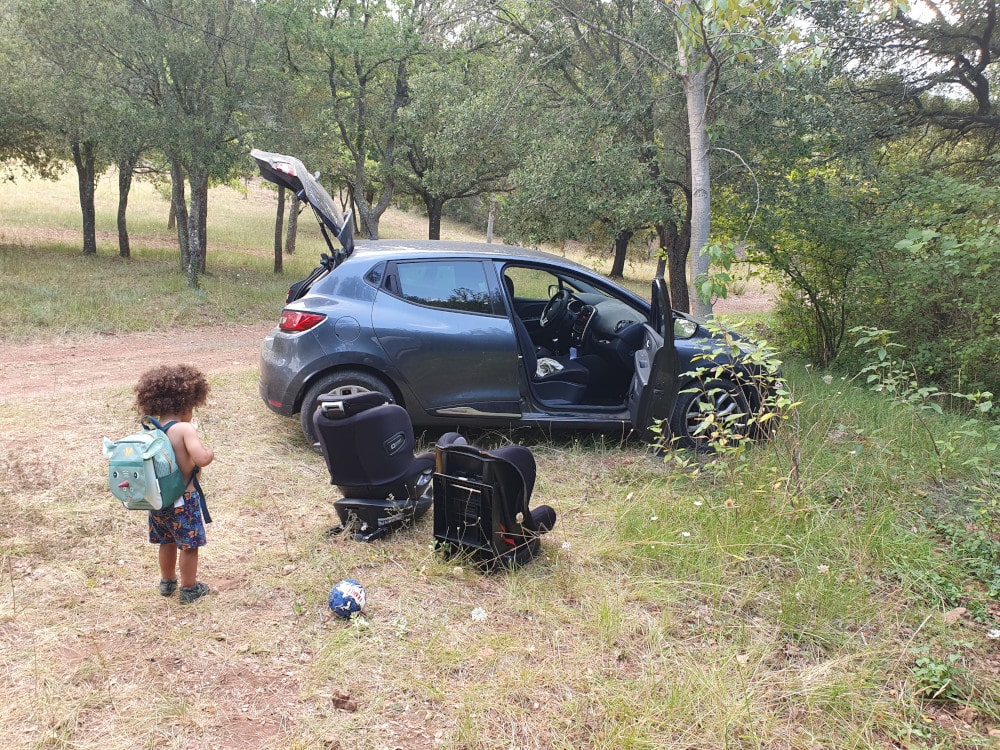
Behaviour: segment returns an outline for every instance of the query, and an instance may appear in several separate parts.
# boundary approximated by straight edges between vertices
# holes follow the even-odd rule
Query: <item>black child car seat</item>
[[[512,568],[530,561],[540,551],[539,537],[554,527],[557,514],[546,505],[530,510],[529,503],[536,477],[536,462],[530,450],[522,446],[508,446],[487,451],[470,445],[457,433],[447,433],[437,443],[437,463],[434,478],[434,537],[448,555],[467,555],[482,568],[490,570],[500,567]]]
[[[430,452],[414,455],[414,438],[412,424],[405,409],[391,402],[382,393],[366,392],[342,397],[322,396],[312,419],[333,483],[345,497],[333,503],[342,525],[333,529],[348,531],[358,541],[372,541],[416,520],[428,510],[432,502],[431,491],[435,454]]]

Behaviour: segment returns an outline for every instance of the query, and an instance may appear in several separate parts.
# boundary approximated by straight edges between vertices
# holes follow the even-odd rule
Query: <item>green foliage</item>
[[[859,327],[851,329],[851,333],[859,334],[855,347],[863,347],[868,361],[859,374],[865,377],[868,385],[878,392],[884,394],[900,406],[917,415],[924,411],[943,412],[942,400],[950,399],[970,402],[976,412],[984,414],[991,411],[993,394],[988,391],[970,393],[946,392],[934,385],[921,385],[918,374],[913,365],[904,359],[892,356],[892,349],[903,349],[902,345],[895,343],[889,339],[897,332]]]
[[[713,242],[703,248],[700,253],[709,257],[709,269],[707,273],[698,275],[694,280],[696,290],[700,299],[705,302],[712,302],[717,299],[726,299],[734,279],[731,269],[736,258],[736,245],[732,242]]]
[[[930,648],[925,646],[917,649],[910,649],[915,658],[911,672],[911,677],[916,695],[932,700],[958,700],[964,696],[962,679],[966,671],[964,667],[965,658],[962,653],[950,652],[942,658],[932,654]]]
[[[933,518],[932,526],[949,544],[955,563],[966,574],[982,585],[982,593],[986,598],[994,600],[1000,599],[1000,541],[982,528],[977,528],[962,518],[945,519]]]
[[[570,126],[554,123],[562,132],[546,142],[544,149],[528,153],[512,178],[520,189],[504,201],[504,227],[510,239],[530,244],[571,239],[586,241],[592,237],[591,225],[597,223],[605,226],[611,235],[648,226],[670,209],[663,196],[650,181],[648,167],[640,158],[641,146],[636,142],[623,142],[619,134],[599,118],[582,118]]]
[[[903,626],[914,634],[900,655],[879,667],[907,682],[918,707],[924,700],[990,706],[994,690],[971,669],[970,657],[999,632],[992,608],[1000,583],[1000,542],[986,530],[973,530],[968,521],[944,518],[935,498],[939,495],[961,509],[977,497],[961,484],[937,491],[943,461],[951,474],[962,474],[962,460],[978,450],[983,458],[996,451],[954,433],[974,420],[988,430],[982,418],[963,420],[932,406],[935,397],[910,381],[902,364],[891,365],[893,348],[881,333],[873,330],[867,343],[875,360],[871,374],[881,373],[866,392],[834,377],[791,368],[797,396],[768,445],[725,439],[714,453],[699,456],[675,451],[667,460],[674,470],[671,492],[688,500],[670,510],[672,536],[656,534],[666,513],[658,504],[638,504],[625,538],[644,540],[641,549],[651,565],[667,567],[680,581],[696,581],[712,612],[735,611],[761,625],[764,619],[786,640],[788,653],[819,652],[845,660],[852,651],[850,632],[868,632],[880,613],[893,608],[890,582],[929,612],[921,623],[913,619]],[[915,717],[896,726],[906,737],[934,739],[939,735]],[[982,634],[956,641],[952,617],[968,618]],[[728,600],[730,581],[743,580],[743,599]],[[996,524],[995,508],[981,508],[977,517],[983,524]],[[975,413],[983,415],[988,396],[971,400]],[[954,454],[941,456],[937,451],[950,441]],[[937,435],[937,450],[925,437]]]
[[[922,378],[952,391],[1000,390],[1000,287],[994,282],[1000,272],[1000,228],[995,219],[1000,210],[1000,188],[985,183],[938,174],[927,177],[910,178],[899,186],[898,198],[892,202],[889,219],[902,229],[891,246],[883,245],[877,255],[858,268],[857,293],[868,301],[866,314],[882,328],[893,329],[896,339],[906,347],[907,358]]]
[[[683,376],[693,376],[697,384],[684,392],[699,392],[711,383],[725,381],[734,383],[745,397],[746,411],[717,412],[710,407],[718,387],[710,388],[705,395],[710,397],[698,405],[703,411],[703,418],[692,437],[715,458],[703,465],[674,450],[666,454],[667,461],[696,472],[707,466],[714,470],[732,471],[735,466],[744,466],[756,448],[755,441],[773,437],[783,424],[790,419],[800,404],[794,400],[788,384],[781,372],[781,361],[768,341],[747,335],[737,339],[737,327],[724,327],[712,321],[704,324],[721,339],[718,343],[693,357],[694,369]],[[657,449],[663,449],[677,444],[678,436],[671,436],[665,424],[658,422],[650,429],[658,436]]]
[[[873,187],[833,167],[793,170],[783,185],[773,187],[772,204],[755,231],[751,257],[766,270],[769,277],[778,281],[782,288],[776,311],[785,341],[817,364],[825,366],[835,359],[840,349],[848,322],[852,319],[859,304],[853,280],[854,273],[873,247],[866,219],[865,197]]]
[[[744,76],[766,78],[768,67],[774,72],[784,66],[801,65],[814,59],[810,44],[817,41],[817,28],[794,23],[792,19],[811,6],[810,1],[760,0],[749,2],[738,0],[707,0],[703,2],[681,2],[667,6],[677,17],[675,32],[679,45],[686,51],[682,57],[689,63],[702,64],[708,61],[718,65],[722,59],[737,64]],[[784,48],[784,55],[774,56],[773,49]],[[766,58],[771,64],[761,65]]]
[[[938,459],[939,473],[943,477],[947,463],[958,463],[961,471],[971,478],[969,484],[973,495],[983,504],[984,510],[992,510],[997,507],[1000,488],[1000,477],[995,458],[1000,440],[1000,425],[984,418],[993,408],[993,392],[979,391],[968,393],[943,391],[934,385],[922,385],[915,367],[906,360],[893,356],[893,351],[903,347],[890,340],[894,332],[885,330],[856,328],[850,332],[860,334],[855,347],[864,348],[868,363],[860,371],[868,386],[885,397],[912,417],[924,430]],[[958,426],[943,432],[934,428],[927,420],[927,413],[943,414],[944,404],[950,404],[956,411],[961,407],[977,417],[963,421]]]
[[[530,106],[517,85],[518,78],[512,64],[497,53],[491,56],[484,54],[454,54],[423,65],[412,72],[409,83],[410,100],[400,115],[400,123],[407,135],[409,169],[403,176],[404,186],[424,200],[461,198],[507,189],[507,174],[518,162],[523,135],[520,131],[530,120]]]
[[[859,367],[858,353],[843,346],[845,334],[852,325],[892,330],[917,378],[951,392],[997,391],[1000,384],[1000,290],[994,281],[1000,267],[1000,229],[994,220],[1000,206],[1000,189],[976,182],[947,176],[884,175],[877,181],[861,181],[830,167],[791,173],[785,186],[777,190],[753,235],[752,257],[782,287],[776,311],[784,343],[824,366],[836,360],[844,367]]]
[[[987,533],[970,533],[966,524],[939,522],[940,511],[927,501],[929,493],[912,488],[934,485],[936,458],[917,424],[908,421],[896,404],[877,394],[824,374],[790,367],[799,403],[770,445],[755,445],[747,452],[683,455],[669,463],[673,471],[667,488],[637,489],[620,534],[647,562],[635,572],[668,569],[675,596],[709,612],[691,628],[703,639],[722,628],[740,651],[754,638],[745,632],[772,629],[790,661],[821,655],[826,663],[846,663],[863,650],[868,656],[867,667],[881,673],[880,685],[907,683],[915,715],[899,715],[884,731],[936,741],[936,729],[920,721],[921,704],[928,701],[990,706],[995,687],[973,668],[972,654],[982,652],[997,627],[988,602],[995,596],[998,543]],[[960,419],[931,410],[925,415],[935,433],[944,433]],[[875,629],[897,642],[879,657]],[[969,618],[961,641],[955,637],[956,618]],[[899,596],[911,607],[924,613],[913,618],[902,613]],[[894,611],[902,617],[890,623],[882,616]],[[684,500],[672,504],[661,499],[668,494]],[[911,634],[904,644],[898,642],[900,631]],[[938,521],[928,529],[921,517]]]
[[[821,27],[829,28],[831,46],[842,59],[849,60],[856,74],[865,77],[865,96],[879,101],[887,116],[885,120],[924,130],[940,145],[958,141],[978,141],[994,149],[998,126],[996,119],[988,114],[996,109],[996,81],[998,57],[995,52],[997,0],[951,1],[941,4],[893,0],[889,2],[864,2],[845,13],[845,3],[815,3],[813,15]],[[893,58],[901,50],[906,50],[911,59],[924,61],[922,65],[898,65]],[[955,75],[941,74],[947,70],[955,71]]]

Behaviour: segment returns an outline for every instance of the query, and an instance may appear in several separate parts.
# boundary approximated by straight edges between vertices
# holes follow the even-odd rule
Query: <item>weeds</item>
[[[964,666],[965,658],[963,653],[950,652],[942,658],[932,655],[928,646],[919,648],[911,649],[910,653],[916,657],[911,672],[915,695],[931,700],[946,700],[957,701],[967,696],[961,683],[966,673]],[[968,649],[973,644],[953,644]]]
[[[766,340],[739,336],[732,327],[723,327],[713,322],[705,324],[720,342],[692,358],[698,366],[680,376],[684,379],[692,379],[694,384],[679,393],[673,422],[659,421],[650,428],[656,438],[654,447],[666,451],[667,462],[691,475],[706,471],[732,483],[746,468],[746,464],[756,460],[753,455],[760,441],[767,441],[775,436],[784,424],[793,420],[800,403],[794,400],[788,383],[781,371],[782,362]],[[793,439],[781,445],[790,449],[786,474],[771,476],[776,486],[797,488],[799,456]],[[696,429],[692,430],[690,440],[680,433],[677,414],[698,414]],[[680,447],[692,447],[702,454],[694,456],[674,449]]]
[[[945,705],[964,704],[986,705],[996,687],[970,668],[970,657],[999,635],[996,601],[1000,572],[1000,544],[990,532],[994,516],[983,508],[971,517],[987,524],[978,530],[967,521],[949,520],[924,500],[937,491],[930,485],[911,493],[905,487],[929,481],[941,485],[946,468],[985,467],[978,480],[987,487],[991,481],[994,424],[952,416],[936,406],[939,398],[968,403],[982,415],[989,411],[990,394],[940,394],[907,381],[905,366],[892,362],[888,350],[865,372],[877,395],[866,396],[828,374],[796,374],[800,397],[793,400],[787,383],[780,384],[768,441],[747,440],[755,414],[711,419],[705,433],[706,454],[671,450],[666,465],[679,470],[671,486],[672,493],[697,498],[688,507],[699,512],[675,513],[671,526],[681,538],[652,540],[653,512],[634,532],[650,540],[641,555],[695,579],[715,618],[733,604],[724,582],[739,577],[742,592],[734,612],[769,623],[781,637],[801,650],[827,656],[855,653],[880,629],[891,643],[891,625],[881,617],[885,607],[894,608],[884,593],[895,584],[901,597],[916,597],[930,608],[949,612],[943,628],[916,628],[899,664],[916,699]],[[932,746],[941,736],[908,720],[908,738],[920,737]],[[959,640],[952,634],[961,622],[976,636]],[[928,538],[917,524],[922,515],[933,520]],[[720,376],[719,370],[705,367],[701,379]],[[836,388],[837,402],[821,393]],[[929,434],[934,446],[922,441]]]
[[[903,347],[891,341],[892,331],[860,327],[849,330],[859,336],[855,346],[865,348],[869,361],[860,371],[858,377],[864,377],[868,386],[911,414],[927,435],[938,459],[940,475],[943,475],[946,459],[959,453],[972,440],[983,441],[982,450],[977,451],[962,465],[975,471],[988,480],[996,488],[994,481],[997,477],[993,457],[1000,442],[1000,425],[990,425],[977,420],[967,420],[959,427],[940,437],[925,418],[928,413],[942,414],[946,403],[968,402],[970,410],[980,415],[989,414],[993,405],[993,394],[987,391],[971,393],[946,392],[933,385],[921,385],[913,367],[904,359],[893,356],[892,352]]]

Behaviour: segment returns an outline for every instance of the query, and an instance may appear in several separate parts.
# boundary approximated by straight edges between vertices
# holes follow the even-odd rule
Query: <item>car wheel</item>
[[[300,418],[303,432],[310,445],[316,447],[318,443],[312,419],[319,402],[319,398],[324,395],[343,396],[372,391],[384,394],[392,402],[396,401],[391,388],[379,378],[364,372],[351,370],[344,370],[322,377],[308,389],[302,403]]]
[[[712,379],[703,383],[694,383],[679,394],[670,421],[671,433],[680,447],[706,452],[713,450],[711,436],[717,430],[710,424],[705,424],[710,420],[726,432],[749,435],[750,408],[746,398],[739,386],[727,379]]]

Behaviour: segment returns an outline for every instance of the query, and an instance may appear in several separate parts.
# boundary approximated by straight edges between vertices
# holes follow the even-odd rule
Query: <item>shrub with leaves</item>
[[[1000,475],[995,456],[1000,445],[1000,425],[988,420],[993,404],[993,393],[985,390],[968,393],[941,390],[938,386],[921,384],[917,369],[910,362],[894,355],[903,347],[891,340],[895,332],[883,329],[855,328],[850,331],[859,336],[855,346],[864,350],[867,362],[860,370],[859,376],[864,377],[869,387],[891,399],[911,414],[927,435],[938,461],[939,476],[943,475],[946,462],[957,462],[971,480],[968,484],[974,496],[980,499],[990,509],[996,509],[1000,495]],[[925,418],[928,413],[942,413],[946,405],[967,409],[971,416],[959,429],[940,432]]]
[[[995,282],[1000,269],[1000,226],[995,219],[1000,211],[1000,188],[940,175],[909,179],[901,186],[894,208],[904,232],[856,270],[857,290],[865,300],[865,314],[868,321],[877,321],[879,327],[895,331],[895,337],[905,348],[910,365],[923,381],[951,391],[997,391],[1000,383],[1000,286]]]
[[[781,374],[781,362],[773,348],[763,339],[756,340],[738,334],[713,322],[704,324],[719,338],[719,343],[692,358],[694,369],[683,374],[684,379],[694,377],[693,384],[679,393],[670,425],[658,423],[651,429],[658,435],[657,446],[661,450],[668,447],[691,448],[720,457],[740,457],[749,450],[756,441],[771,437],[798,405],[793,399],[787,382]],[[688,438],[681,427],[685,419],[697,412],[697,425]]]

